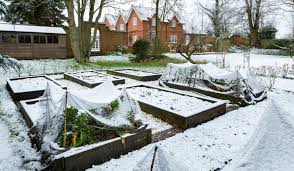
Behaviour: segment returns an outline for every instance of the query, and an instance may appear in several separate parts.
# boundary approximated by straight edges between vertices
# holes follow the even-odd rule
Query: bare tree
[[[219,37],[228,37],[230,33],[230,28],[234,26],[231,25],[231,21],[235,16],[235,11],[233,7],[232,9],[233,3],[233,1],[229,0],[214,0],[214,6],[212,7],[207,7],[200,3],[196,4],[196,5],[200,4],[199,5],[203,12],[204,13],[207,15],[211,22],[212,23],[213,31],[214,36]]]
[[[182,2],[184,1],[182,0],[154,0],[155,8],[156,27],[156,34],[154,48],[154,55],[159,56],[161,55],[161,33],[163,29],[163,25],[161,25],[161,21],[165,21],[169,15],[175,15],[179,16],[179,12],[182,10],[183,6]]]
[[[193,59],[192,60],[192,55],[197,52],[202,53],[203,53],[206,45],[204,41],[204,37],[198,36],[197,37],[196,35],[191,37],[189,43],[187,44],[178,44],[177,47],[177,53],[178,53],[188,61],[193,64],[194,64],[198,63]]]
[[[87,62],[91,54],[91,50],[94,44],[97,34],[98,27],[98,22],[101,17],[103,9],[109,7],[117,5],[122,2],[114,0],[64,0],[67,8],[68,16],[69,30],[71,38],[71,42],[74,56],[78,62]],[[91,29],[93,28],[94,30],[94,34],[91,38]],[[88,22],[83,21],[88,14]],[[94,24],[95,26],[94,29],[93,26]]]

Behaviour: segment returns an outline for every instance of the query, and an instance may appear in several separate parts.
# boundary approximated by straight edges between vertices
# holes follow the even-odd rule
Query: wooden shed
[[[18,59],[30,59],[53,58],[66,58],[67,56],[66,33],[63,28],[59,27],[50,27],[27,25],[17,25],[5,23],[0,23],[0,54],[5,54]]]

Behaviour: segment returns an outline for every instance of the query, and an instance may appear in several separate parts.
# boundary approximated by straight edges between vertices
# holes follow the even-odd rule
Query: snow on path
[[[108,162],[98,166],[95,166],[88,171],[109,171],[120,170],[131,171],[137,164],[155,144],[163,147],[173,154],[171,157],[178,161],[182,161],[182,164],[192,171],[203,170],[212,170],[224,167],[248,141],[256,128],[262,113],[263,113],[268,105],[268,101],[264,101],[254,106],[250,106],[228,113],[213,120],[197,127],[187,130],[183,133],[175,135],[175,136],[154,144],[151,144],[139,150],[127,154],[118,159],[113,159]]]
[[[12,155],[12,151],[10,148],[6,148],[9,147],[9,143],[8,138],[9,140],[9,133],[10,135],[8,128],[4,125],[1,123],[0,126],[0,131],[1,129],[0,134],[0,160],[1,162],[3,161]],[[0,165],[1,167],[1,164]]]
[[[289,171],[294,169],[294,110],[292,106],[293,95],[284,95],[283,98],[276,97],[275,99],[271,99],[259,125],[255,133],[245,147],[236,158],[236,160],[229,166],[223,170],[230,171],[234,171],[238,170],[243,171],[252,171],[259,170],[276,171],[278,170]]]

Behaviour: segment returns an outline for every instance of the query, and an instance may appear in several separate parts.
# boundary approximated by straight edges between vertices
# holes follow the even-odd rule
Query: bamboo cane
[[[66,141],[67,127],[67,120],[66,122],[67,118],[67,105],[68,91],[66,91],[65,103],[64,116],[64,130],[63,143],[63,147],[66,147]]]

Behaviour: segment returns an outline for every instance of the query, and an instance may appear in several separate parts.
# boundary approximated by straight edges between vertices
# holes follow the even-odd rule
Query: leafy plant
[[[136,41],[133,46],[133,54],[137,57],[133,59],[132,58],[132,62],[142,62],[150,57],[148,57],[148,56],[150,49],[151,46],[150,41],[144,39],[140,39]]]
[[[119,101],[117,100],[115,100],[111,102],[110,105],[110,106],[113,111],[117,109],[119,106]]]
[[[78,109],[72,108],[67,108],[66,111],[67,118],[66,123],[67,128],[66,141],[66,147],[77,147],[85,145],[90,144],[96,141],[95,132],[94,127],[93,129],[90,125],[89,127],[90,121],[87,115],[83,113],[79,113]],[[59,139],[59,143],[63,145],[63,138],[64,136],[63,131],[60,134]]]

